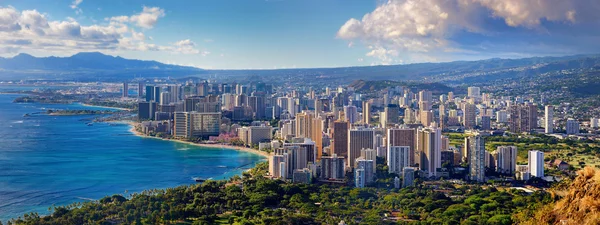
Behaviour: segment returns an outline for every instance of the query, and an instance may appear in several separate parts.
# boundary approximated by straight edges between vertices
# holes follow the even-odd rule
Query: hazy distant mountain
[[[102,70],[177,70],[201,70],[197,68],[172,65],[160,63],[155,61],[148,61],[128,59],[106,55],[98,52],[82,52],[69,57],[36,57],[22,53],[11,58],[0,58],[0,68],[4,70],[13,70],[17,71],[30,70],[55,71]]]

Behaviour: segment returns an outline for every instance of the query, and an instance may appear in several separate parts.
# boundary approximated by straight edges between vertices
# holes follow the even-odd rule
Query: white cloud
[[[450,52],[463,51],[460,46],[453,42],[451,37],[458,32],[471,33],[485,36],[498,34],[498,24],[486,24],[495,20],[502,21],[508,29],[519,30],[523,32],[547,33],[546,23],[553,23],[557,25],[571,26],[579,23],[592,22],[598,24],[599,14],[594,12],[600,10],[600,1],[593,0],[431,0],[388,0],[360,19],[351,18],[341,26],[337,33],[337,38],[349,40],[349,46],[353,46],[357,40],[371,47],[367,55],[381,60],[386,64],[400,52],[404,54],[432,55]]]
[[[141,13],[135,14],[131,16],[119,16],[108,18],[106,19],[112,22],[121,23],[131,23],[139,27],[148,29],[153,28],[156,23],[157,23],[158,19],[165,16],[164,10],[158,7],[151,7],[143,6],[143,10]]]
[[[74,0],[70,6],[70,8],[75,9],[77,9],[79,4],[80,4],[84,1],[82,0]]]
[[[143,32],[138,32],[131,27],[132,25],[147,28],[151,28],[159,17],[164,16],[163,10],[155,7],[144,7],[144,12],[131,16],[123,16],[111,17],[106,24],[95,24],[87,26],[81,25],[76,19],[69,17],[65,20],[48,20],[48,16],[35,10],[27,10],[19,11],[10,6],[5,8],[0,7],[0,56],[28,50],[32,50],[61,55],[71,54],[82,51],[100,51],[113,53],[120,51],[161,51],[184,54],[194,54],[209,55],[208,51],[199,50],[194,42],[188,39],[179,41],[168,45],[159,45],[145,41],[153,41],[151,37],[147,38]]]

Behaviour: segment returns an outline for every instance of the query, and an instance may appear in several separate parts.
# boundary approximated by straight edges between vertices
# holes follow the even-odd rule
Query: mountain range
[[[271,70],[207,70],[191,67],[166,64],[155,61],[138,60],[106,55],[98,52],[83,52],[67,57],[36,57],[22,53],[11,58],[0,58],[0,80],[7,79],[50,79],[73,80],[109,80],[130,79],[134,77],[157,78],[176,77],[174,78],[197,77],[203,78],[209,75],[213,77],[239,79],[251,76],[280,78],[285,77],[292,77],[301,82],[318,80],[330,82],[350,83],[355,80],[385,80],[431,82],[463,83],[487,81],[524,76],[536,75],[552,71],[579,69],[600,69],[600,55],[580,55],[556,57],[537,57],[517,59],[501,59],[497,58],[474,61],[461,61],[438,63],[421,63],[401,65],[371,66],[328,68],[285,69]]]

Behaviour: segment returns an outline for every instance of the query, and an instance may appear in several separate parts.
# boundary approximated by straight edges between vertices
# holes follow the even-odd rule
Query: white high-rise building
[[[598,128],[599,125],[598,124],[599,120],[598,122],[598,118],[591,118],[590,121],[590,127],[593,128]]]
[[[407,167],[411,164],[409,164],[409,159],[410,147],[406,146],[388,146],[387,160],[388,170],[389,173],[394,173],[399,175],[402,174],[403,167]]]
[[[508,118],[507,113],[505,110],[501,110],[496,112],[496,121],[499,123],[506,123],[508,122]]]
[[[356,168],[358,168],[354,171],[364,170],[364,180],[365,184],[368,184],[374,181],[374,177],[375,173],[373,170],[373,165],[376,163],[372,160],[369,160],[361,158],[358,158],[355,163],[356,163]]]
[[[544,153],[540,151],[536,150],[534,150],[528,152],[528,162],[529,172],[531,176],[534,176],[540,178],[544,177]]]
[[[550,105],[546,105],[545,108],[545,116],[544,121],[545,133],[548,134],[552,134],[553,132],[553,115],[554,107]]]

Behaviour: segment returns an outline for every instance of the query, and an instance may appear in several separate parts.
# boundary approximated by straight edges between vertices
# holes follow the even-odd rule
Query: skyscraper
[[[124,98],[128,97],[128,83],[126,82],[123,83],[123,88],[122,97]]]
[[[566,123],[566,134],[578,134],[579,132],[580,126],[577,120],[573,119],[574,118],[569,118]]]
[[[138,97],[141,98],[144,96],[144,84],[141,80],[138,84]]]
[[[528,152],[528,163],[530,175],[535,177],[542,178],[544,177],[544,153],[540,151],[534,150]]]
[[[428,177],[437,176],[437,169],[441,167],[441,130],[436,128],[428,127],[430,128],[419,128],[417,131],[417,137],[416,141],[417,153],[419,156],[419,165],[420,169],[427,172]]]
[[[485,182],[485,158],[486,154],[484,138],[478,134],[474,134],[465,138],[465,147],[467,150],[468,155],[469,171],[469,178],[474,181],[481,182]]]
[[[548,134],[552,134],[553,132],[553,125],[554,127],[553,120],[553,115],[554,107],[550,105],[546,105],[545,108],[545,116],[544,121],[545,133]]]
[[[345,177],[345,161],[344,157],[338,156],[335,154],[331,155],[333,156],[323,156],[321,159],[321,178],[325,180],[332,179],[344,179]]]
[[[433,112],[429,110],[425,111],[420,111],[420,116],[419,114],[421,124],[426,127],[430,126],[433,121]]]
[[[389,173],[394,173],[399,175],[402,174],[402,171],[404,168],[409,166],[409,159],[410,147],[406,146],[388,146],[387,160],[388,170]]]
[[[364,179],[365,185],[370,183],[374,181],[375,170],[374,172],[373,170],[375,162],[374,160],[369,160],[361,158],[359,158],[355,160],[356,166],[356,171],[360,170],[364,170]]]
[[[346,159],[348,158],[348,136],[349,126],[348,122],[342,121],[335,121],[333,124],[333,144],[332,142],[333,148],[333,153]]]
[[[386,106],[384,110],[385,111],[386,121],[387,126],[392,126],[399,123],[399,106],[395,104],[390,104]]]
[[[514,174],[516,171],[517,150],[517,146],[498,146],[496,152],[495,151],[496,165],[496,170],[498,173],[509,174]]]
[[[348,149],[347,158],[348,166],[354,168],[354,164],[355,160],[359,157],[363,148],[374,149],[374,143],[375,133],[373,129],[367,128],[357,128],[351,129],[348,133],[348,143],[347,141]]]
[[[354,173],[355,177],[355,187],[360,188],[364,188],[366,184],[365,169],[356,169]]]
[[[413,185],[414,183],[414,177],[415,169],[412,167],[407,167],[403,169],[402,176],[403,178],[402,187],[408,187]]]
[[[464,110],[463,121],[465,129],[471,129],[475,128],[476,124],[476,107],[474,104],[466,103],[465,106]]]
[[[344,113],[346,121],[347,121],[352,124],[358,122],[358,116],[357,107],[355,106],[344,106]]]
[[[362,106],[362,123],[365,124],[369,124],[370,120],[371,110],[371,103],[370,105],[369,101],[363,101]]]
[[[148,102],[155,101],[154,86],[152,86],[148,85],[147,87],[146,85],[146,89],[145,96],[146,102]]]
[[[411,166],[415,164],[415,160],[416,140],[416,130],[412,128],[405,127],[403,128],[392,128],[388,129],[387,136],[387,146],[402,146],[406,146],[410,148],[408,148],[409,154],[408,152],[409,161],[407,166]]]
[[[524,104],[514,105],[510,107],[510,120],[509,118],[510,131],[514,133],[529,132],[537,128],[537,105],[530,103]]]

